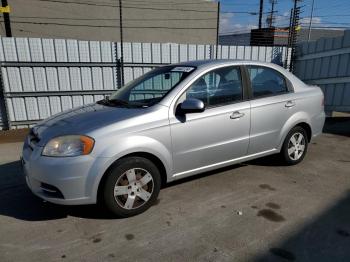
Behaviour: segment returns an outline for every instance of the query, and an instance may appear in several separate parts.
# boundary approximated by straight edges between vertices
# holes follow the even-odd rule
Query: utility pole
[[[278,0],[270,0],[271,6],[270,16],[269,16],[267,20],[268,24],[268,27],[271,28],[272,28],[274,20],[274,8],[277,1]]]
[[[303,0],[294,0],[294,5],[293,12],[292,23],[290,29],[290,35],[291,53],[291,57],[290,70],[292,73],[294,69],[294,65],[296,57],[296,53],[297,37],[297,32],[299,29],[299,21],[301,8],[302,7],[298,6],[298,2],[300,2]]]
[[[10,18],[9,12],[3,12],[4,22],[6,34],[6,37],[12,37],[12,33],[11,29]],[[2,7],[7,7],[8,5],[8,4],[7,0],[1,0],[2,4]]]
[[[217,28],[216,43],[216,53],[215,55],[217,60],[218,55],[218,51],[219,39],[219,32],[220,16],[220,1],[218,1],[217,10]]]
[[[258,26],[260,30],[262,27],[262,20],[263,8],[264,0],[260,0],[260,4],[259,17],[259,26]]]
[[[291,47],[292,32],[292,28],[294,19],[293,20],[294,14],[294,10],[295,9],[291,8],[290,13],[289,29],[288,38],[288,47]]]
[[[311,33],[312,22],[314,9],[314,0],[312,0],[312,6],[310,18],[308,33],[308,42],[310,41]]]
[[[120,45],[121,49],[120,53],[121,55],[120,59],[121,67],[121,81],[122,87],[124,84],[124,68],[123,51],[123,31],[122,14],[122,0],[119,0],[119,20],[120,38]]]
[[[294,0],[294,4],[293,11],[296,12],[297,8],[297,6],[298,0]]]

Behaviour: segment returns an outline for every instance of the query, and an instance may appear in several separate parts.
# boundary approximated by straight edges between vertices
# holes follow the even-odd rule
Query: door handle
[[[287,101],[285,105],[285,107],[290,108],[296,105],[297,104],[293,101]]]
[[[242,113],[238,112],[240,111],[236,111],[234,112],[230,115],[230,119],[237,119],[241,118],[246,114]]]

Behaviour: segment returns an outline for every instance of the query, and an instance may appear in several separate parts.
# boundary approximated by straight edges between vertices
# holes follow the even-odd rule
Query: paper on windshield
[[[188,73],[192,71],[193,69],[194,71],[194,67],[176,67],[171,70],[171,71],[178,72],[184,72]]]

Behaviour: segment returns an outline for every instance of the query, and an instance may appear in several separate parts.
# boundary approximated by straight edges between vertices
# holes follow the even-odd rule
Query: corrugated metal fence
[[[155,67],[166,64],[192,60],[223,58],[236,59],[247,59],[273,62],[278,64],[289,63],[289,59],[286,59],[288,49],[280,47],[225,46],[179,44],[171,43],[124,43],[124,66],[121,68],[118,62],[120,57],[120,43],[55,39],[27,38],[10,38],[0,37],[0,45],[1,81],[3,90],[0,94],[0,104],[1,114],[0,125],[5,128],[17,128],[26,127],[61,111],[99,100],[119,87],[119,76],[122,70],[126,83],[140,76]]]
[[[303,43],[298,47],[297,54],[297,60],[295,66],[295,74],[301,79],[307,83],[311,84],[315,84],[321,87],[325,95],[325,108],[327,112],[336,111],[350,112],[350,31],[345,31],[344,37],[328,38],[322,38],[317,41],[307,43]]]

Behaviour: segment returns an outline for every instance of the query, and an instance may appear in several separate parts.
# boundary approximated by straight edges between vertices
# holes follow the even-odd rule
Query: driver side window
[[[185,93],[185,99],[190,98],[195,98],[203,101],[206,107],[217,106],[237,102],[242,100],[243,91],[241,75],[239,67],[235,66],[230,66],[217,69],[209,72],[205,74],[195,81],[191,86]]]

